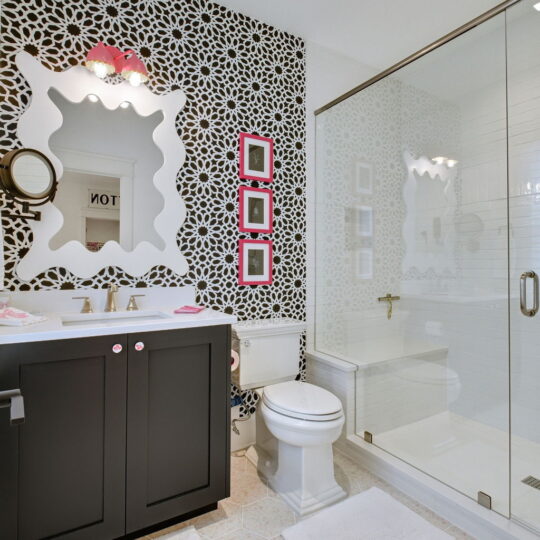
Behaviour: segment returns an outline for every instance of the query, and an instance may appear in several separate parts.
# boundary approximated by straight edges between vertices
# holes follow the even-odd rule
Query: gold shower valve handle
[[[395,301],[400,300],[400,296],[393,296],[389,293],[382,297],[378,297],[378,301],[381,302],[388,302],[387,319],[391,320],[393,310],[393,306],[392,302]]]

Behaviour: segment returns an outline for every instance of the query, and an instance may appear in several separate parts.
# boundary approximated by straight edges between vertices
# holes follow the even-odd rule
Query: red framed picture
[[[239,242],[239,285],[264,285],[272,283],[272,241],[268,240],[253,240],[241,239]]]
[[[256,188],[241,186],[239,189],[239,228],[241,232],[272,233],[273,215],[273,196],[272,191],[268,189]]]
[[[269,138],[253,135],[246,133],[240,133],[240,153],[239,174],[240,178],[268,182],[273,182],[273,140]]]

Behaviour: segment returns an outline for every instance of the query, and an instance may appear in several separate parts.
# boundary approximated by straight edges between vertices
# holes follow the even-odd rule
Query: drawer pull
[[[136,351],[142,351],[144,348],[145,347],[144,342],[140,342],[142,341],[135,343],[134,347]]]
[[[15,390],[0,391],[0,408],[9,407],[10,409],[10,423],[12,426],[24,423],[25,419],[24,400],[20,389],[13,389]]]
[[[116,354],[120,353],[123,349],[122,345],[120,344],[114,344],[112,348],[113,353],[117,353]]]

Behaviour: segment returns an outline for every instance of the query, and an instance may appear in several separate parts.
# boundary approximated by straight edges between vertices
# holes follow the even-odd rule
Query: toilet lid
[[[318,421],[326,421],[338,418],[342,415],[342,406],[340,401],[334,394],[320,387],[307,383],[296,381],[290,381],[265,387],[263,397],[263,401],[268,407],[276,412],[295,418]]]

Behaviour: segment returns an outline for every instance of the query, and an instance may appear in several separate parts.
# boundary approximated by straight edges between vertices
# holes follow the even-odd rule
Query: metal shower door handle
[[[530,317],[535,316],[539,308],[539,279],[537,274],[533,271],[523,272],[520,278],[520,309],[523,315]],[[533,306],[530,310],[527,305],[527,279],[529,278],[533,279]]]

